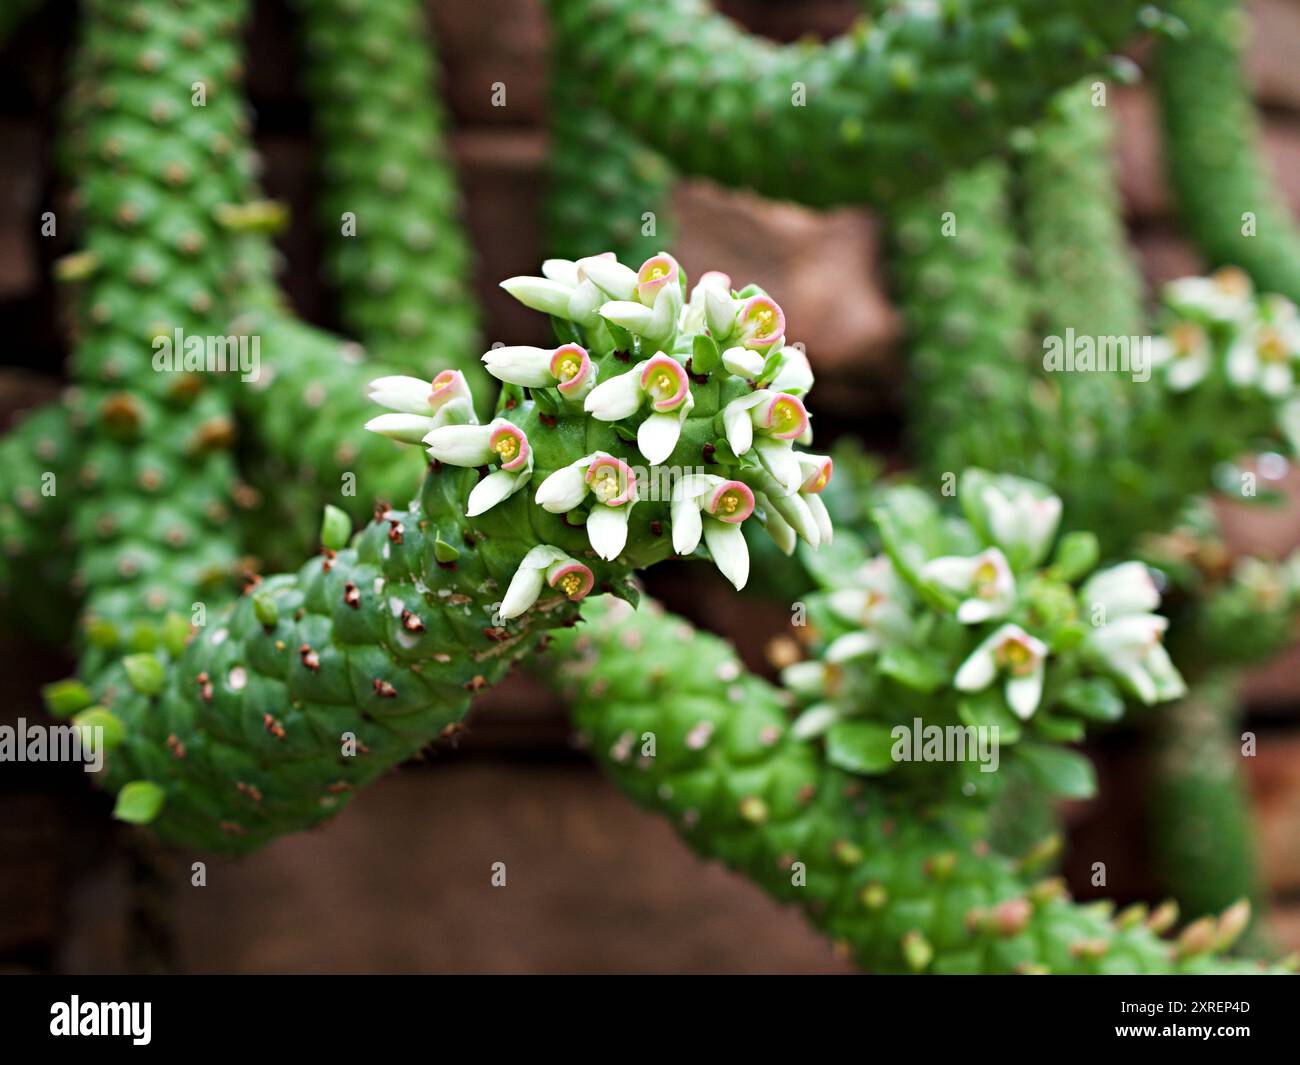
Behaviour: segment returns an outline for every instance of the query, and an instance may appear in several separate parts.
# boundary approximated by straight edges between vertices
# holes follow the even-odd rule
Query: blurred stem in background
[[[1199,678],[1187,699],[1156,707],[1148,729],[1152,774],[1148,802],[1150,843],[1162,889],[1176,896],[1184,913],[1193,917],[1213,912],[1243,897],[1257,903],[1263,897],[1250,801],[1242,770],[1240,714],[1237,696],[1240,674],[1222,669]],[[1247,947],[1260,950],[1268,937],[1256,920]]]
[[[1277,292],[1300,302],[1300,232],[1270,170],[1256,106],[1246,79],[1244,60],[1250,25],[1246,9],[1238,0],[1167,0],[1161,5],[1186,25],[1186,35],[1161,43],[1156,69],[1164,131],[1164,155],[1184,226],[1214,266],[1235,265],[1246,270],[1262,290]]]
[[[322,180],[319,206],[327,268],[336,288],[342,322],[382,363],[424,376],[431,360],[464,373],[485,414],[490,410],[495,387],[481,366],[478,311],[472,287],[473,260],[460,218],[461,197],[449,145],[433,38],[421,0],[386,0],[381,4],[359,4],[352,0],[294,0],[301,17],[306,92],[312,104]]]

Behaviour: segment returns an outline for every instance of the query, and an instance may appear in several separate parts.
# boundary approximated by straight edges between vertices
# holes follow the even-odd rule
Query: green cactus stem
[[[556,0],[549,5],[556,46],[567,62],[565,75],[587,86],[614,119],[682,171],[816,206],[892,200],[990,153],[1013,127],[1033,119],[1052,91],[1097,68],[1105,51],[1121,46],[1136,28],[1139,3],[1128,1],[1099,5],[1078,0],[1050,4],[1029,0],[991,5],[966,2],[896,5],[830,44],[778,46],[749,35],[702,0],[672,0],[648,8],[631,0]]]
[[[1260,287],[1300,301],[1300,234],[1264,158],[1261,124],[1246,79],[1243,59],[1249,27],[1245,6],[1235,0],[1172,0],[1163,6],[1186,26],[1185,35],[1161,43],[1156,70],[1164,132],[1167,169],[1185,228],[1214,266],[1235,265],[1244,268]]]
[[[910,437],[915,458],[931,484],[972,464],[996,469],[1012,464],[1031,476],[1040,451],[1035,442],[1035,416],[1030,402],[1035,372],[1029,361],[1029,297],[1018,264],[1018,243],[1008,215],[1009,173],[1005,162],[991,161],[948,178],[943,184],[900,205],[893,215],[890,236],[892,278],[908,330],[908,386]]]
[[[602,600],[586,610],[590,624],[557,633],[547,654],[533,659],[571,701],[574,722],[614,783],[637,803],[667,816],[693,849],[748,876],[776,899],[800,905],[812,922],[870,971],[962,973],[1135,973],[1251,971],[1257,966],[1215,958],[1212,947],[1239,932],[1236,909],[1228,913],[1204,944],[1163,942],[1134,911],[1112,918],[1104,905],[1072,903],[1058,880],[1034,880],[1032,856],[1018,866],[988,848],[983,808],[931,791],[909,794],[827,765],[814,745],[793,738],[783,693],[745,671],[727,645],[646,604],[636,612]]]
[[[208,338],[225,338],[230,235],[219,219],[222,206],[243,201],[251,179],[247,158],[237,152],[236,137],[247,121],[237,86],[241,73],[239,33],[244,4],[217,1],[179,16],[167,3],[87,3],[72,106],[74,155],[86,161],[76,196],[84,225],[84,269],[79,271],[78,333],[72,366],[87,417],[75,468],[77,580],[88,591],[83,621],[88,653],[82,667],[92,678],[118,652],[157,646],[166,614],[190,616],[198,603],[219,598],[239,555],[230,534],[237,476],[229,452],[235,428],[229,396],[237,386],[237,372],[186,373],[174,338],[216,353]]]
[[[337,290],[342,321],[380,362],[403,371],[423,370],[434,352],[442,364],[463,371],[477,395],[490,400],[489,383],[478,361],[478,326],[475,301],[470,288],[472,260],[460,217],[460,196],[447,138],[447,121],[437,88],[438,69],[433,39],[420,0],[393,0],[377,5],[348,0],[298,0],[304,45],[304,82],[311,101],[322,167],[321,214],[328,268]]]

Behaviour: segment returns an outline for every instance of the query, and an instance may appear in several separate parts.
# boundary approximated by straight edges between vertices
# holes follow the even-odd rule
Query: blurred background
[[[518,675],[477,704],[465,733],[373,786],[327,829],[281,840],[247,859],[208,860],[207,886],[166,900],[153,890],[162,856],[125,845],[108,814],[111,804],[77,769],[6,764],[0,776],[0,969],[118,972],[151,955],[183,971],[524,971],[850,971],[825,940],[740,877],[696,860],[664,821],[631,807],[575,748],[562,705]],[[675,188],[676,254],[690,273],[717,268],[779,294],[794,336],[806,343],[818,374],[819,428],[831,436],[851,430],[898,465],[902,460],[900,321],[881,273],[877,222],[865,209],[816,212],[687,179]],[[537,318],[496,289],[496,279],[535,271],[542,249],[546,24],[539,0],[477,0],[427,5],[438,42],[488,344],[536,342]],[[55,197],[50,162],[74,5],[52,0],[0,52],[0,284],[0,425],[57,393],[65,349],[50,266],[69,246],[40,238],[38,218]],[[315,170],[308,104],[300,91],[292,15],[279,0],[257,2],[247,77],[268,194],[291,206],[282,281],[303,318],[335,328],[313,213]],[[1248,678],[1246,728],[1268,737],[1247,765],[1274,930],[1284,945],[1300,950],[1300,653],[1292,653]],[[1145,778],[1134,735],[1129,730],[1090,746],[1100,776],[1100,798],[1068,810],[1067,876],[1079,897],[1101,894],[1087,880],[1092,862],[1107,863],[1107,894],[1120,902],[1158,896],[1139,817]],[[1149,286],[1206,268],[1173,221],[1149,89],[1114,88],[1120,173],[1130,231]],[[1250,72],[1266,127],[1266,147],[1294,212],[1300,213],[1300,0],[1254,0]],[[787,611],[738,597],[709,567],[655,571],[650,587],[669,607],[734,640],[753,669],[769,673],[762,649],[789,619]],[[853,0],[726,1],[717,6],[756,32],[781,40],[841,33],[861,9]],[[72,662],[9,632],[0,637],[0,722],[41,716],[37,688],[72,671]],[[1287,507],[1225,515],[1236,546],[1277,558],[1300,543],[1300,476],[1291,472]],[[489,868],[507,862],[508,887],[492,888]],[[508,105],[492,106],[492,83],[508,85]]]

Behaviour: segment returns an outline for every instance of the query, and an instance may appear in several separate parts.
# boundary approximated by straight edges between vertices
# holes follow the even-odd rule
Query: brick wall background
[[[561,708],[520,677],[477,706],[465,737],[379,783],[323,831],[286,839],[245,860],[209,863],[207,888],[179,887],[166,918],[175,940],[149,948],[191,971],[841,971],[847,968],[823,940],[744,881],[694,858],[663,823],[630,807],[574,749]],[[897,455],[901,330],[879,262],[876,220],[852,208],[822,214],[689,180],[675,192],[680,258],[694,274],[704,263],[777,290],[819,370],[818,410]],[[545,24],[539,0],[433,0],[428,5],[437,33],[489,341],[527,342],[536,323],[495,289],[495,279],[533,270],[542,253],[539,215],[545,142]],[[151,862],[106,819],[109,805],[75,770],[54,774],[6,764],[0,772],[0,968],[115,971],[152,941]],[[65,354],[48,266],[69,245],[39,237],[39,217],[57,190],[50,157],[54,119],[74,13],[69,0],[53,0],[0,54],[0,406],[0,425],[56,388]],[[331,296],[320,278],[312,209],[314,179],[308,108],[295,83],[293,19],[281,0],[258,0],[249,72],[267,188],[292,206],[293,222],[283,241],[286,286],[303,316],[331,326]],[[1262,750],[1249,766],[1277,926],[1294,947],[1300,940],[1300,655],[1253,674],[1246,693]],[[1120,173],[1133,239],[1151,285],[1202,267],[1173,221],[1150,94],[1140,87],[1115,91]],[[1122,900],[1154,893],[1138,818],[1142,763],[1131,743],[1120,739],[1095,750],[1104,787],[1099,801],[1070,810],[1074,870],[1104,859],[1112,875],[1108,893]],[[1249,65],[1266,121],[1267,149],[1290,200],[1300,215],[1300,0],[1254,0],[1255,34]],[[786,615],[739,598],[697,567],[656,575],[652,590],[703,625],[732,636],[755,668],[763,668],[761,648]],[[780,39],[837,33],[859,10],[854,0],[729,0],[722,7],[756,30]],[[0,720],[37,715],[36,686],[70,672],[69,660],[8,633],[0,639]],[[1300,542],[1300,504],[1274,512],[1229,515],[1237,542],[1278,554]],[[500,859],[509,865],[509,888],[489,887],[489,866]],[[866,425],[849,421],[848,406],[867,397],[873,414]],[[508,107],[490,106],[491,84],[508,84]],[[180,885],[188,884],[188,855],[168,867]]]

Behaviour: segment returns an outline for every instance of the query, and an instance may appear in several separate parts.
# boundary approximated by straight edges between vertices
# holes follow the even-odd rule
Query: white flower
[[[626,546],[629,516],[638,499],[635,473],[626,463],[616,457],[603,453],[597,453],[590,458],[584,477],[587,487],[595,501],[588,515],[586,528],[590,544],[601,558],[611,560],[617,557]]]
[[[787,492],[785,486],[765,471],[746,472],[746,477],[760,494],[759,499],[768,521],[775,515],[796,534],[816,549],[822,542],[823,523],[818,514],[814,512],[812,503],[817,497],[798,492]],[[782,531],[778,525],[775,534],[769,526],[769,531],[780,546]]]
[[[1284,398],[1293,392],[1295,385],[1295,362],[1300,356],[1300,325],[1297,321],[1295,307],[1288,302],[1275,300],[1268,305],[1268,313],[1243,326],[1229,348],[1227,359],[1227,373],[1231,381],[1240,387],[1255,387],[1272,398]]]
[[[693,289],[688,303],[683,312],[682,331],[688,333],[702,332],[707,328],[713,330],[715,337],[720,333],[713,329],[714,321],[728,329],[735,316],[734,303],[730,295],[732,281],[727,274],[716,271],[708,271],[702,275]],[[714,308],[710,314],[710,305]]]
[[[739,310],[736,323],[740,330],[742,344],[746,347],[765,352],[783,341],[785,318],[782,310],[776,302],[766,295],[755,295],[746,300]]]
[[[1158,615],[1144,613],[1125,615],[1105,622],[1090,631],[1082,646],[1083,653],[1096,665],[1112,673],[1127,685],[1140,700],[1147,705],[1180,697],[1186,690],[1184,683],[1162,643],[1162,637],[1168,626],[1168,620]]]
[[[576,344],[567,344],[554,349],[526,346],[506,346],[492,349],[483,355],[482,360],[491,375],[504,382],[532,388],[555,387],[566,397],[576,398],[585,394],[594,385],[594,374],[587,350]]]
[[[1107,620],[1127,615],[1150,612],[1158,607],[1161,597],[1148,567],[1141,562],[1129,561],[1098,571],[1084,583],[1080,591],[1080,600],[1090,617],[1099,606]]]
[[[526,436],[522,430],[505,419],[497,419],[485,426],[471,425],[442,426],[431,431],[424,437],[429,455],[434,459],[445,464],[464,467],[494,465],[499,467],[477,483],[470,494],[467,507],[467,516],[475,516],[484,512],[518,491],[529,481],[533,466],[533,455]]]
[[[945,556],[936,558],[926,563],[921,570],[921,576],[962,597],[955,616],[962,624],[975,624],[1005,616],[1013,607],[1015,600],[1015,583],[1010,566],[1004,554],[998,548],[990,548],[973,557]]]
[[[576,322],[585,327],[591,327],[599,321],[597,309],[605,300],[604,294],[587,274],[591,268],[602,269],[597,264],[616,263],[612,251],[574,261],[559,259],[547,259],[542,266],[544,277],[521,276],[513,277],[501,282],[501,287],[529,308]]]
[[[745,586],[749,572],[749,553],[740,525],[755,511],[754,491],[741,482],[710,475],[697,475],[682,477],[674,487],[670,506],[673,546],[677,554],[688,555],[696,549],[703,538],[717,567],[738,590]]]
[[[1210,371],[1212,360],[1212,346],[1208,335],[1202,327],[1192,322],[1180,321],[1171,326],[1164,336],[1153,338],[1152,349],[1152,365],[1156,367],[1165,366],[1164,379],[1170,390],[1177,392],[1187,391],[1201,382]]]
[[[677,445],[683,424],[694,406],[689,380],[683,365],[661,352],[627,372],[596,385],[585,399],[584,409],[601,421],[617,421],[630,416],[648,402],[652,410],[638,428],[638,448],[650,464],[658,464],[668,458]]]
[[[369,383],[368,395],[374,402],[398,413],[381,415],[367,422],[365,429],[405,443],[419,444],[429,431],[443,425],[474,424],[477,420],[473,407],[473,397],[462,372],[454,370],[445,370],[436,375],[431,382],[412,377],[398,375],[383,377]]]
[[[594,584],[594,577],[590,569],[582,563],[575,560],[559,549],[548,545],[540,545],[533,548],[526,554],[511,580],[499,609],[500,619],[507,620],[521,615],[535,603],[545,585],[557,588],[571,601],[577,601],[588,595]]]
[[[981,494],[990,536],[1021,567],[1033,567],[1043,559],[1051,545],[1062,513],[1062,501],[1055,495],[1040,495],[1023,482],[1011,477],[1005,477],[983,487]]]
[[[870,560],[845,579],[852,585],[830,592],[828,605],[832,613],[842,621],[861,627],[873,650],[877,649],[883,640],[899,640],[911,631],[910,596],[906,585],[897,574],[887,556],[881,556]]]
[[[613,300],[600,305],[598,314],[603,318],[650,342],[666,348],[671,346],[677,332],[682,303],[681,287],[673,283],[657,290],[652,308],[633,300]]]
[[[808,414],[801,400],[796,396],[767,389],[760,389],[730,401],[723,410],[723,427],[729,446],[738,457],[753,451],[761,464],[782,486],[782,495],[796,492],[803,479],[799,463],[792,446],[794,440],[804,435],[809,426]]]
[[[1235,267],[1224,267],[1208,277],[1188,277],[1169,282],[1163,292],[1165,302],[1176,310],[1202,315],[1216,322],[1229,322],[1239,319],[1250,310],[1253,294],[1253,285],[1245,272]]]
[[[1048,647],[1014,623],[1001,626],[977,646],[959,668],[954,679],[954,687],[961,691],[979,691],[988,687],[1000,673],[1007,675],[1004,692],[1007,703],[1015,714],[1023,720],[1032,717],[1041,701]]]

